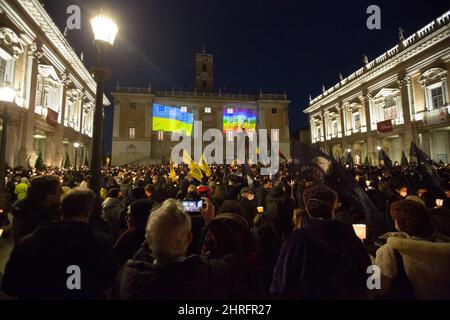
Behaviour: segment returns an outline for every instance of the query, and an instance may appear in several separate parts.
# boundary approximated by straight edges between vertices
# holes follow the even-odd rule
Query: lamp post
[[[9,85],[5,85],[0,88],[0,103],[3,107],[2,122],[2,131],[0,143],[0,206],[0,210],[4,210],[2,211],[5,212],[7,202],[6,181],[6,152],[7,132],[8,120],[7,107],[14,102],[16,95],[16,91]]]
[[[101,165],[102,161],[102,143],[103,109],[104,82],[109,74],[109,70],[104,67],[104,58],[109,48],[113,45],[118,29],[116,23],[106,15],[100,12],[94,15],[90,21],[93,31],[95,44],[98,50],[98,65],[93,69],[94,77],[97,83],[96,96],[96,101],[94,113],[92,144],[91,161],[90,165],[91,177],[89,183],[90,187],[96,194],[98,199],[100,195]]]
[[[77,171],[77,163],[78,151],[79,146],[80,148],[80,143],[76,142],[73,145],[75,149],[75,171]]]

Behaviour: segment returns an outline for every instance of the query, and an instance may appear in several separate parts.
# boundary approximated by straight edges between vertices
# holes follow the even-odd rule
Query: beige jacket
[[[436,242],[414,239],[403,233],[398,233],[387,238],[387,243],[378,249],[376,253],[375,264],[380,267],[382,276],[382,288],[381,292],[385,293],[389,287],[391,281],[397,274],[397,268],[393,249],[398,251],[402,256],[407,276],[414,288],[417,299],[450,299],[450,242]]]

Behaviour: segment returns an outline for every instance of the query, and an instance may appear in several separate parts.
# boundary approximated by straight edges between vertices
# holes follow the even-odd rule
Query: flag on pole
[[[205,157],[203,153],[200,159],[199,166],[202,171],[203,169],[203,171],[207,177],[210,177],[212,174],[211,170],[208,163],[207,162]]]
[[[407,159],[404,151],[402,151],[401,164],[401,166],[405,168],[409,167],[409,163]]]
[[[412,142],[410,149],[410,156],[417,158],[418,170],[422,177],[424,184],[437,196],[441,198],[445,198],[445,193],[437,175],[432,166],[430,157],[423,151],[419,148],[418,148],[416,144]]]
[[[392,161],[387,155],[383,149],[382,148],[379,152],[379,160],[382,161],[383,161],[383,166],[390,169],[391,167],[392,169]]]
[[[188,152],[184,149],[183,148],[183,153],[182,160],[184,164],[190,165],[193,161]]]
[[[200,168],[195,162],[191,162],[189,165],[189,173],[192,177],[200,182],[202,181],[203,176],[202,172]]]
[[[172,180],[173,181],[177,180],[176,179],[176,173],[174,169],[173,163],[171,161],[170,166],[170,172],[169,176]]]
[[[339,195],[340,200],[348,206],[351,211],[359,211],[364,213],[365,219],[369,230],[367,238],[373,241],[385,232],[385,227],[382,214],[374,205],[367,195],[355,181],[354,177],[347,172],[340,164],[314,146],[305,144],[294,139],[292,147],[293,151],[292,155],[293,161],[293,169],[300,171],[314,164],[318,165],[325,175],[325,184],[334,189]]]

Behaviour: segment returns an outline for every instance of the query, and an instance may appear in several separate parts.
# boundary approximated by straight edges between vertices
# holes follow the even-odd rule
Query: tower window
[[[211,107],[205,107],[205,113],[211,113]]]
[[[129,107],[131,109],[136,109],[136,102],[130,102]]]
[[[129,138],[130,140],[134,140],[135,138],[135,129],[134,127],[130,127],[129,130]]]
[[[181,111],[182,112],[187,112],[187,107],[186,106],[182,106],[180,107]]]
[[[272,108],[272,114],[277,114],[277,108]]]
[[[207,64],[205,63],[203,63],[202,68],[202,72],[207,72]]]
[[[206,89],[207,85],[207,83],[208,82],[204,81],[202,83],[202,88],[205,89]]]
[[[163,141],[164,137],[164,132],[162,131],[158,131],[157,134],[157,140],[159,141]]]
[[[233,108],[227,108],[227,113],[229,114],[233,114]]]

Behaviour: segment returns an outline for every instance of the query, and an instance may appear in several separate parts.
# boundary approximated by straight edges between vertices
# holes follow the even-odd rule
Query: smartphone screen
[[[203,206],[203,200],[196,201],[194,200],[183,200],[182,203],[184,207],[188,213],[198,213]]]
[[[442,207],[443,203],[443,199],[436,199],[436,206],[438,207]]]

